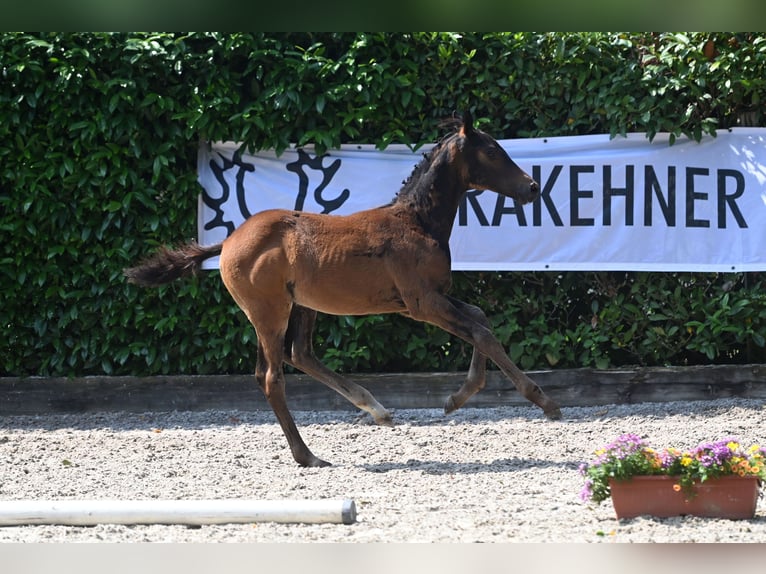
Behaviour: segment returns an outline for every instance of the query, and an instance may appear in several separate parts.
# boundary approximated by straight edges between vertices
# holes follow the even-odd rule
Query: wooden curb
[[[95,376],[78,378],[0,377],[0,416],[105,411],[148,412],[154,411],[245,410],[270,410],[253,377],[246,375],[218,375],[214,376],[189,376],[117,377]],[[577,369],[529,372],[530,377],[563,406],[580,406],[713,399],[731,397],[766,399],[766,365],[717,365],[690,367],[659,367],[618,370]],[[464,373],[407,373],[403,374],[361,374],[348,377],[366,388],[387,408],[442,408],[447,397],[463,383]],[[334,392],[305,375],[287,375],[288,402],[292,410],[355,410],[353,406]],[[485,388],[467,403],[466,407],[526,406],[530,403],[521,398],[510,381],[497,371],[489,371]]]

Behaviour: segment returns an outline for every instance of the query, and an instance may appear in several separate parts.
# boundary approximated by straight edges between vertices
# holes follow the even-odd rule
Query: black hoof
[[[451,395],[447,400],[444,406],[444,412],[445,414],[449,414],[453,412],[459,408],[455,403],[454,399]]]
[[[562,414],[560,409],[561,408],[557,407],[555,408],[544,412],[545,415],[547,419],[552,420],[559,420],[562,418]]]
[[[379,426],[393,427],[395,426],[392,418],[391,414],[387,412],[384,416],[380,418],[375,420],[376,424],[381,425]]]
[[[323,460],[313,455],[310,456],[312,457],[305,460],[296,460],[300,466],[305,467],[324,467],[333,466],[328,462]]]

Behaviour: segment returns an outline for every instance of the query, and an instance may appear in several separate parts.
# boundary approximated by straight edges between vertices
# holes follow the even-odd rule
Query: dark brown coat
[[[131,281],[145,285],[158,285],[194,271],[204,259],[220,254],[220,272],[226,287],[255,328],[258,340],[258,355],[255,376],[282,427],[296,461],[303,466],[322,466],[329,464],[314,455],[304,443],[286,404],[283,362],[291,364],[340,393],[358,407],[370,413],[378,424],[392,424],[390,415],[367,390],[325,367],[314,355],[311,338],[317,312],[342,315],[396,313],[434,324],[475,346],[466,382],[446,401],[445,412],[455,411],[485,385],[486,359],[491,359],[512,381],[522,395],[541,408],[550,419],[560,417],[559,407],[512,362],[491,332],[483,311],[447,295],[451,274],[449,240],[459,203],[467,189],[490,190],[526,204],[539,196],[538,184],[517,166],[493,138],[474,127],[467,113],[458,131],[442,140],[420,163],[391,204],[345,216],[324,215],[286,210],[267,210],[251,216],[220,245],[207,247],[191,244],[176,250],[164,249],[143,264],[125,271]]]

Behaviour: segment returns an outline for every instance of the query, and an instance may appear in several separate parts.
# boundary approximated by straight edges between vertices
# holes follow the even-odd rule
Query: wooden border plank
[[[98,376],[77,378],[15,377],[0,377],[0,416],[105,411],[150,412],[154,411],[241,410],[270,410],[251,375],[216,375],[205,376],[106,377]],[[715,365],[694,367],[660,367],[614,370],[577,369],[529,372],[530,377],[563,406],[578,406],[713,399],[727,397],[766,399],[766,365]],[[447,397],[463,383],[464,373],[352,374],[351,379],[365,387],[387,408],[442,408]],[[287,375],[288,401],[293,410],[354,410],[353,406],[329,389],[304,374]],[[529,404],[517,392],[510,381],[497,371],[488,371],[486,388],[473,397],[466,406],[475,407],[524,406]]]

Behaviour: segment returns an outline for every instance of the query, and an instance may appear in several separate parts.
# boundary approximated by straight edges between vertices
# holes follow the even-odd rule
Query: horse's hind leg
[[[320,459],[313,454],[302,439],[292,416],[286,404],[285,381],[282,366],[282,356],[281,341],[270,340],[264,343],[262,337],[259,332],[258,355],[256,370],[256,379],[275,415],[287,440],[295,461],[300,465],[309,467],[328,466],[329,463]]]
[[[486,378],[486,366],[487,358],[474,346],[470,364],[466,380],[460,388],[448,398],[443,409],[446,415],[463,406],[468,400],[472,396],[485,387]],[[483,312],[477,307],[467,304],[455,299],[451,298],[449,299],[466,314],[480,324],[489,329],[490,325],[488,320]]]
[[[306,445],[301,436],[287,405],[285,390],[285,381],[283,369],[283,350],[284,338],[290,310],[289,302],[281,302],[273,300],[265,306],[240,297],[234,297],[238,304],[243,310],[256,330],[258,341],[258,350],[255,373],[256,380],[273,411],[287,440],[295,461],[300,465],[310,467],[326,466],[330,464],[315,456]]]
[[[378,424],[389,426],[393,425],[390,413],[366,389],[334,372],[318,360],[313,352],[312,337],[317,312],[294,304],[289,321],[285,341],[285,361],[291,365],[333,389],[360,409],[369,413]]]

